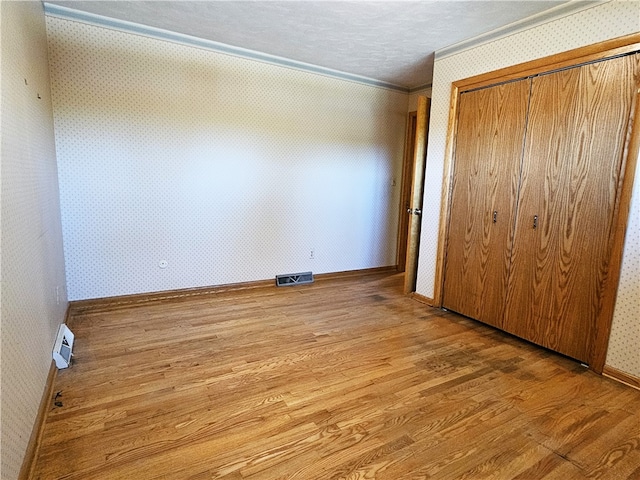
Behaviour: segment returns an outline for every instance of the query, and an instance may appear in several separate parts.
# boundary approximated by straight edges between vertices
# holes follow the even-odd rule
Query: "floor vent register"
[[[287,286],[303,284],[309,284],[314,282],[314,280],[312,272],[305,272],[301,273],[276,275],[276,286]]]

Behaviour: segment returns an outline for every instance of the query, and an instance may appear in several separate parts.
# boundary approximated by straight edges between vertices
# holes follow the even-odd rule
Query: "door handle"
[[[536,215],[534,215],[533,220],[533,229],[537,229],[538,225],[538,216]]]

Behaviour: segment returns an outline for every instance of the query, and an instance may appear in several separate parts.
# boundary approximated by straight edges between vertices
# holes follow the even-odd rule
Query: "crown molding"
[[[408,92],[410,94],[417,93],[427,89],[432,88],[432,83],[427,83],[429,84],[426,84],[410,88]]]
[[[45,15],[62,19],[74,21],[96,26],[175,43],[260,62],[298,70],[375,87],[383,88],[409,94],[409,88],[362,76],[277,56],[188,35],[157,28],[82,11],[71,8],[44,2]]]
[[[567,16],[610,2],[612,0],[572,0],[570,1],[526,18],[466,40],[438,50],[435,53],[435,59],[439,60],[462,52],[532,28],[558,19]]]

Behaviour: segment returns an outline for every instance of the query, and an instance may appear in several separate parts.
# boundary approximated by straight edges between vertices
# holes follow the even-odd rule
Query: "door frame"
[[[409,223],[408,210],[411,204],[410,194],[411,190],[415,145],[415,141],[417,126],[417,111],[412,111],[407,114],[407,121],[402,174],[401,181],[401,188],[399,208],[396,263],[396,268],[398,272],[404,272],[406,267],[406,259],[408,240],[408,231]]]
[[[592,45],[586,46],[457,81],[452,83],[444,162],[441,198],[441,212],[439,226],[433,305],[441,307],[443,294],[445,250],[447,237],[451,202],[453,167],[455,152],[455,137],[457,126],[459,93],[522,78],[634,52],[640,52],[640,32]],[[622,181],[617,194],[613,221],[614,231],[609,243],[609,273],[601,303],[601,308],[597,317],[591,344],[590,368],[601,375],[605,364],[621,267],[624,242],[630,207],[634,176],[640,145],[640,89],[631,110],[633,121],[627,135],[621,169]]]
[[[411,179],[410,208],[413,213],[405,212],[409,215],[404,282],[403,294],[410,294],[415,292],[417,275],[417,262],[418,258],[422,213],[423,191],[426,161],[426,151],[431,99],[425,96],[418,96],[416,128],[413,166]]]

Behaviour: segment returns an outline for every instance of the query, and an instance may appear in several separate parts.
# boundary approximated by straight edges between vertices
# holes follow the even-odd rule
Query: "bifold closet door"
[[[447,241],[443,307],[501,328],[503,314],[520,167],[530,85],[530,80],[525,79],[460,94],[459,100],[459,114],[456,141],[450,219]]]
[[[559,352],[588,363],[592,336],[606,278],[609,273],[609,243],[624,147],[630,119],[631,107],[639,72],[637,55],[630,55],[543,75],[533,78],[510,275],[508,285],[504,327],[507,331]]]

